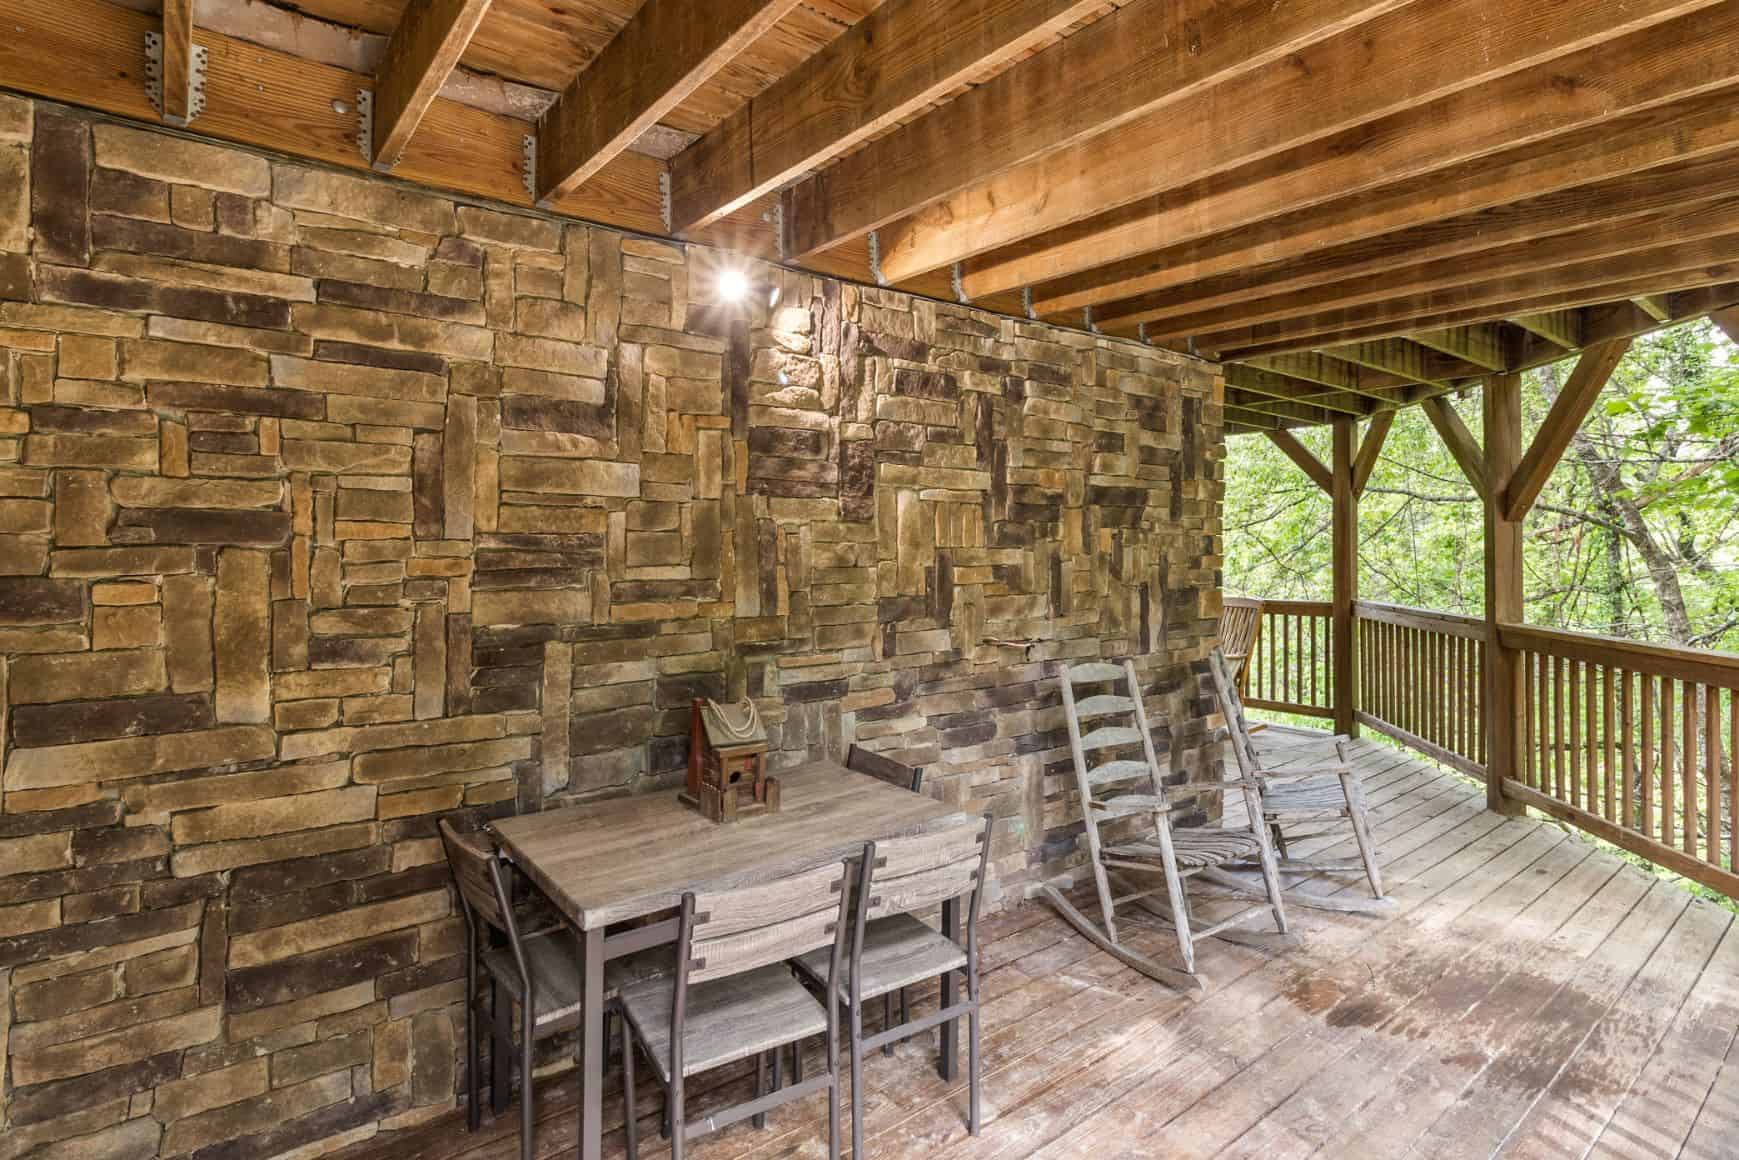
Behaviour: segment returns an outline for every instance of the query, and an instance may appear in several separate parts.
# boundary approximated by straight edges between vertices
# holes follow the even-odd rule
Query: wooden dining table
[[[679,803],[675,790],[612,799],[502,819],[490,827],[502,851],[578,930],[583,993],[579,1155],[585,1160],[601,1160],[604,1069],[604,965],[608,960],[677,940],[677,920],[670,916],[626,928],[623,924],[674,911],[688,891],[725,888],[794,873],[860,854],[865,842],[915,834],[967,821],[962,813],[942,803],[823,760],[780,771],[781,811],[718,825]],[[944,1079],[955,1080],[958,1069],[958,1027],[943,1025],[940,1069]],[[943,933],[958,938],[958,900],[943,906]],[[952,974],[943,986],[942,1006],[953,1004],[957,982]]]

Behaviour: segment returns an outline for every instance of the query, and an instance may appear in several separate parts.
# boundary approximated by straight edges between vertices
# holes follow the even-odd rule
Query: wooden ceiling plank
[[[1475,491],[1485,499],[1487,483],[1483,451],[1447,396],[1440,396],[1425,400],[1422,406],[1428,418]]]
[[[1314,202],[1309,198],[1317,183],[1303,180],[1285,165],[1265,166],[1259,175],[1230,174],[967,263],[966,288],[1037,285],[1040,312],[1077,311],[1091,301],[1067,296],[1086,292],[1114,301],[1309,256],[1334,248],[1574,189],[1634,177],[1643,184],[1610,191],[1607,204],[1650,197],[1646,181],[1668,167],[1699,160],[1728,161],[1739,151],[1739,119],[1732,117],[1733,91],[1715,91],[1669,105],[1652,105],[1607,124],[1575,130],[1376,187],[1351,197]],[[1679,188],[1696,188],[1696,177]]]
[[[1401,6],[1409,0],[1312,0],[1276,5],[1270,0],[1136,0],[786,191],[786,214],[793,255],[801,257],[828,249],[945,198],[984,176],[1014,167],[1152,111],[1189,100],[1223,80],[1283,59],[1310,44]]]
[[[162,118],[165,122],[179,126],[186,126],[195,114],[192,105],[192,78],[194,45],[193,0],[164,0],[162,8],[162,35],[160,79],[161,86]]]
[[[1198,348],[1207,351],[1266,347],[1278,342],[1302,342],[1307,349],[1471,322],[1510,319],[1522,324],[1519,316],[1547,310],[1728,281],[1739,257],[1738,231],[1696,241],[1487,281],[1283,320],[1195,335]]]
[[[1435,352],[1404,338],[1390,338],[1325,348],[1325,354],[1355,365],[1389,373],[1415,383],[1441,387],[1452,385],[1458,377],[1464,377],[1472,368],[1446,365],[1444,359]]]
[[[991,63],[1020,58],[1104,7],[1098,0],[889,0],[850,30],[732,114],[671,161],[672,223],[676,233],[687,233],[771,193],[930,106],[965,85]]]
[[[1117,297],[1118,288],[1141,283],[1142,279],[1127,279],[1047,297],[1035,293],[1034,310],[1042,316],[1065,317],[1091,304],[1101,325],[1147,321],[1150,333],[1165,333],[1156,324],[1198,313],[1360,279],[1415,277],[1470,267],[1473,262],[1502,265],[1524,262],[1544,246],[1561,260],[1611,244],[1613,237],[1634,249],[1643,227],[1668,221],[1722,199],[1739,199],[1739,152],[1730,153],[1591,187],[1579,187],[1326,250],[1288,262],[1269,263],[1239,272],[1126,297]],[[1088,275],[1065,284],[1082,287]]]
[[[1375,413],[1359,444],[1352,471],[1352,488],[1355,496],[1361,496],[1374,469],[1398,412],[1394,410],[1386,410]]]
[[[1579,349],[1583,344],[1580,314],[1574,309],[1560,309],[1519,316],[1509,320],[1515,325],[1568,351]]]
[[[1581,356],[1503,492],[1506,520],[1520,523],[1532,507],[1587,414],[1631,344],[1631,339],[1624,338],[1589,347]]]
[[[767,33],[798,4],[798,0],[711,0],[699,4],[676,0],[647,0],[592,62],[576,76],[538,123],[536,167],[539,203],[547,203],[592,179],[613,159],[747,47]]]
[[[1414,342],[1487,370],[1501,372],[1506,369],[1509,344],[1506,340],[1501,324],[1487,323],[1415,332],[1409,336]]]
[[[1250,360],[1256,367],[1278,374],[1379,400],[1388,400],[1392,390],[1407,385],[1408,380],[1381,372],[1373,373],[1340,359],[1315,351],[1302,351],[1293,353]]]
[[[1723,52],[1733,51],[1714,0],[1641,0],[1618,10],[1607,0],[1556,0],[1547,16],[1524,0],[1440,0],[1393,11],[1258,70],[1101,135],[981,181],[883,231],[881,263],[886,277],[894,283],[1244,165],[1463,93],[1469,94],[1480,120],[1441,125],[1453,140],[1493,128],[1494,101],[1500,106],[1504,131],[1524,139],[1543,122],[1618,114],[1617,101],[1572,109],[1551,98],[1559,57],[1574,76],[1584,67],[1659,73],[1629,56],[1653,50],[1664,26],[1682,64],[1687,33],[1673,19],[1706,8],[1709,18],[1697,20],[1697,37],[1713,29]],[[1443,157],[1433,140],[1434,168],[1469,152]],[[1718,69],[1729,76],[1739,69],[1739,61],[1722,60]],[[1602,50],[1616,39],[1624,45],[1616,60]],[[1739,28],[1739,11],[1726,22]]]
[[[1352,414],[1363,414],[1369,410],[1369,403],[1348,402],[1337,406],[1323,401],[1337,396],[1335,392],[1257,367],[1240,364],[1229,364],[1224,368],[1227,386],[1251,395],[1261,395],[1278,400],[1311,403]]]
[[[1282,430],[1266,432],[1272,442],[1278,447],[1314,482],[1325,492],[1332,492],[1333,478],[1328,468],[1289,432]]]
[[[391,37],[376,73],[373,100],[374,169],[389,171],[401,160],[411,137],[425,117],[489,9],[491,0],[411,0]]]

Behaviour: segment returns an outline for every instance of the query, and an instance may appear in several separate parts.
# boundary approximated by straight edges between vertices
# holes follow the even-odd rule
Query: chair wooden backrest
[[[437,823],[449,866],[468,916],[476,916],[496,930],[512,935],[513,917],[501,876],[501,862],[494,850],[484,845],[473,835],[460,834],[446,818]]]
[[[685,894],[681,905],[671,1026],[669,1075],[682,1076],[688,990],[694,984],[725,979],[792,958],[831,942],[830,980],[839,978],[847,931],[847,864],[842,860],[787,877],[743,887]],[[834,1042],[836,1008],[828,1003],[829,1043]]]
[[[865,848],[862,876],[866,904],[860,913],[866,922],[890,915],[914,912],[972,893],[974,910],[983,885],[987,861],[989,820],[982,817],[940,831],[870,843]]]
[[[1222,611],[1219,623],[1218,646],[1230,666],[1233,679],[1241,688],[1247,680],[1247,665],[1256,645],[1261,626],[1263,601],[1252,598],[1227,597],[1222,600]]]
[[[1085,812],[1104,788],[1132,782],[1144,783],[1143,791],[1163,798],[1165,791],[1161,781],[1159,765],[1132,661],[1125,660],[1121,665],[1110,662],[1091,662],[1065,667],[1059,679],[1072,753],[1076,766]],[[1142,758],[1115,758],[1097,765],[1087,764],[1094,754],[1106,750],[1122,750],[1141,745]],[[1096,693],[1077,698],[1076,685],[1121,685],[1124,692]],[[1118,717],[1127,723],[1114,723]]]
[[[917,793],[921,792],[925,770],[922,766],[909,766],[886,756],[853,744],[848,750],[846,764],[848,769],[871,776],[883,781]]]

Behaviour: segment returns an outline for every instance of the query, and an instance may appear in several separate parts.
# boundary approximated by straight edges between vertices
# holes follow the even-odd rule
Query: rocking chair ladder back
[[[1065,668],[1059,679],[1093,876],[1103,923],[1099,928],[1051,886],[1045,891],[1064,916],[1090,940],[1154,979],[1185,988],[1200,988],[1195,972],[1195,945],[1199,940],[1234,928],[1268,909],[1280,934],[1287,933],[1284,905],[1266,833],[1259,824],[1240,830],[1209,827],[1176,829],[1133,663],[1126,659],[1121,666],[1100,661]],[[1174,926],[1184,969],[1180,972],[1159,964],[1125,946],[1118,931],[1117,906],[1132,901]],[[1194,929],[1185,882],[1199,875],[1242,896],[1262,897],[1266,904],[1248,907],[1201,930]],[[1258,894],[1240,880],[1220,872],[1222,867],[1254,857],[1263,868],[1263,888]],[[1148,834],[1108,841],[1100,827],[1127,819],[1148,819]],[[1125,894],[1113,893],[1113,874],[1162,874],[1163,887],[1138,886]],[[1113,685],[1121,681],[1126,691],[1077,696],[1077,685]],[[1139,747],[1140,757],[1118,757],[1090,766],[1090,757],[1106,751],[1127,751]],[[1241,778],[1251,819],[1260,817],[1253,783]],[[1105,723],[1122,717],[1126,724]]]
[[[1212,677],[1236,763],[1243,777],[1258,784],[1264,823],[1272,833],[1281,869],[1311,872],[1364,872],[1375,900],[1385,897],[1362,779],[1352,767],[1342,737],[1298,737],[1267,730],[1258,743],[1244,710],[1228,659],[1216,651],[1210,658]],[[1289,856],[1288,843],[1324,836],[1328,831],[1319,828],[1303,833],[1288,830],[1288,823],[1314,824],[1345,822],[1350,827],[1360,854],[1359,862],[1294,859]]]
[[[1229,666],[1240,694],[1247,689],[1249,660],[1253,653],[1260,633],[1262,617],[1262,601],[1251,598],[1227,597],[1222,600],[1222,611],[1219,623],[1219,647]]]

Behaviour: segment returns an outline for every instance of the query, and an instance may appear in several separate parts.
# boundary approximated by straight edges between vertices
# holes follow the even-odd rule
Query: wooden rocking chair
[[[1228,664],[1240,694],[1246,693],[1248,677],[1248,661],[1254,650],[1260,632],[1262,617],[1262,601],[1254,598],[1227,597],[1223,599],[1219,628],[1218,646]]]
[[[1287,934],[1287,922],[1274,857],[1265,828],[1258,821],[1242,829],[1173,828],[1170,802],[1162,777],[1133,663],[1127,660],[1120,666],[1098,661],[1065,668],[1059,680],[1103,927],[1094,923],[1049,883],[1043,890],[1062,915],[1093,943],[1155,980],[1182,989],[1202,989],[1195,970],[1195,944],[1204,938],[1228,932],[1268,909],[1281,936]],[[1194,929],[1185,882],[1190,877],[1222,875],[1227,864],[1242,864],[1253,857],[1264,870],[1266,905],[1251,906],[1199,930]],[[1123,944],[1118,931],[1116,907],[1127,902],[1140,905],[1174,927],[1183,964],[1182,971],[1159,964]],[[1099,827],[1125,817],[1149,820],[1149,832],[1106,841]],[[1113,874],[1163,875],[1163,883],[1113,894]],[[1100,693],[1077,700],[1075,686],[1123,682],[1127,693]],[[1089,768],[1087,755],[1138,747],[1141,758],[1115,758]],[[1249,819],[1261,818],[1255,782],[1242,778]],[[1226,874],[1236,895],[1250,893],[1242,880]]]
[[[1259,742],[1254,738],[1226,658],[1217,649],[1210,657],[1211,675],[1241,777],[1258,785],[1263,824],[1270,830],[1279,853],[1278,864],[1281,869],[1318,873],[1364,873],[1374,898],[1386,902],[1362,782],[1347,758],[1345,737],[1283,739],[1269,731]],[[1344,823],[1350,826],[1361,855],[1358,861],[1316,861],[1288,857],[1288,841],[1321,836],[1329,831],[1319,828],[1306,833],[1289,833],[1286,827],[1292,823]],[[1288,900],[1313,908],[1365,912],[1378,908],[1365,903],[1285,892]]]

